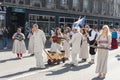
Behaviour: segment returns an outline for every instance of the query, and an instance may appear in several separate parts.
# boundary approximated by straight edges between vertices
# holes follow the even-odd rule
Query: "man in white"
[[[73,28],[73,32],[72,39],[71,38],[70,43],[72,43],[72,48],[71,55],[72,59],[71,64],[75,66],[79,65],[78,64],[78,62],[77,58],[80,52],[81,43],[82,37],[81,33],[80,33],[78,28],[76,27]]]
[[[33,35],[33,39],[34,37],[33,42],[34,50],[33,48],[36,60],[36,64],[37,68],[45,68],[44,62],[43,59],[43,50],[45,46],[46,38],[44,32],[42,30],[38,29],[38,25],[36,24],[33,25],[33,32],[34,30]]]

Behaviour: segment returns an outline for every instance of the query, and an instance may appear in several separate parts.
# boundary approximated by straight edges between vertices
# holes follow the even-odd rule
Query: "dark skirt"
[[[118,41],[114,38],[112,38],[112,42],[111,47],[113,49],[117,49],[118,47]]]

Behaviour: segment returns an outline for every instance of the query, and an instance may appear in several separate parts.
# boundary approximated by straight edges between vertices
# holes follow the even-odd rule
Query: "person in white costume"
[[[69,42],[70,38],[70,28],[68,27],[66,27],[66,30],[63,36],[64,39],[63,44],[63,50],[65,51],[65,55],[66,59],[70,59],[70,46]]]
[[[87,58],[88,60],[89,54],[88,48],[87,37],[87,32],[85,28],[82,28],[81,30],[82,36],[83,34],[82,45],[80,55],[79,57],[83,59],[79,62],[86,62]]]
[[[33,40],[34,39],[33,34],[33,28],[30,33],[29,33],[27,38],[29,38],[28,49],[28,53],[31,55],[29,56],[33,56],[34,55],[34,51]]]
[[[44,61],[43,62],[44,58],[43,60],[43,54],[45,46],[46,39],[45,35],[43,31],[39,29],[37,24],[34,24],[33,27],[33,39],[34,37],[33,42],[34,50],[33,51],[35,56],[36,62],[37,69],[38,68],[45,68]]]
[[[78,27],[74,27],[73,29],[73,33],[72,38],[70,41],[71,45],[72,43],[72,48],[71,55],[72,59],[71,63],[73,66],[77,66],[78,64],[78,62],[77,58],[80,52],[81,43],[82,37],[82,35],[79,31]]]

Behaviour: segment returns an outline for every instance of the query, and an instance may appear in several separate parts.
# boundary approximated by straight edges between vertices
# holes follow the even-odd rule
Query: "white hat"
[[[72,29],[79,29],[77,27],[73,27]]]
[[[71,28],[74,30],[75,29],[78,31],[80,31],[80,27],[78,26],[76,27]]]

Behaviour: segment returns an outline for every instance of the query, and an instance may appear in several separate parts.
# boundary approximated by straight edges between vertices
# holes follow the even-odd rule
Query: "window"
[[[77,1],[79,0],[73,0],[73,7],[77,7],[79,2]]]
[[[94,13],[98,13],[98,5],[99,5],[97,0],[95,0],[94,3],[93,7],[93,11]]]
[[[31,0],[30,5],[31,3],[31,6],[37,7],[41,7],[41,1],[39,0]]]
[[[39,25],[39,29],[40,28],[45,32],[46,36],[49,36],[50,35],[49,32],[52,27],[55,27],[55,19],[56,21],[55,16],[45,15],[34,14],[30,14],[29,17],[29,21],[31,26],[35,23],[37,23]]]
[[[58,21],[63,22],[65,21],[64,18],[59,18],[61,19]]]
[[[96,19],[87,19],[86,22],[86,24],[90,25],[90,27],[93,27],[94,25],[98,25],[98,20]]]
[[[48,3],[52,3],[53,0],[48,0]]]
[[[26,0],[19,0],[18,4],[19,3],[20,4],[24,4],[24,1]]]
[[[48,0],[46,4],[46,7],[49,9],[54,9],[55,7],[55,5],[54,0]]]
[[[17,1],[16,0],[12,0],[12,3],[17,3]]]
[[[5,2],[7,2],[11,3],[11,0],[5,0]]]
[[[103,15],[106,14],[106,3],[104,1],[102,4],[102,13]]]
[[[2,31],[1,31],[4,26],[5,28],[5,14],[0,14],[0,37],[2,35]]]
[[[68,0],[61,0],[60,5],[62,10],[63,9],[68,9],[68,3],[67,5]]]
[[[29,18],[29,20],[36,20],[37,18],[37,16],[35,15],[30,15]]]
[[[73,23],[74,21],[74,19],[72,18],[65,18],[65,22]]]
[[[79,1],[77,0],[73,0],[73,10],[75,11],[79,11],[80,7],[79,9]]]
[[[83,7],[84,9],[88,9],[88,0],[84,0],[83,3]]]
[[[26,5],[30,5],[30,0],[24,0]]]
[[[55,21],[55,17],[54,16],[50,16],[50,21]]]
[[[67,3],[67,0],[61,0],[61,4],[64,5],[68,4]]]

